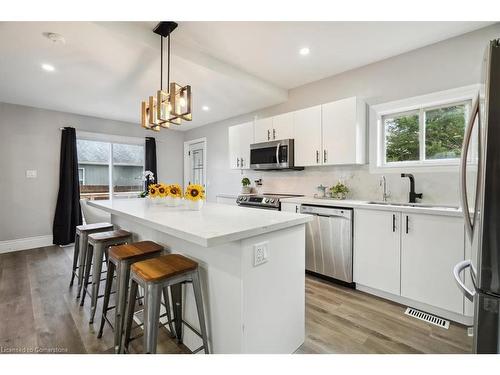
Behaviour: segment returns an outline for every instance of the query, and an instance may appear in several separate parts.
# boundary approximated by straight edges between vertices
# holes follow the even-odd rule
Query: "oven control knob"
[[[265,202],[263,203],[269,203],[269,199],[267,198],[266,197],[263,201]]]
[[[242,197],[243,202],[244,201],[247,201],[247,197]]]
[[[271,201],[271,203],[275,203],[275,199],[271,199],[270,203]]]

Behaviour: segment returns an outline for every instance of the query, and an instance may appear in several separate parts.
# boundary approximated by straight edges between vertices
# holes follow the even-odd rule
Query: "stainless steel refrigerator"
[[[466,232],[466,245],[471,247],[471,258],[456,265],[453,271],[457,283],[466,297],[474,302],[474,353],[500,353],[500,151],[500,39],[490,42],[486,52],[483,67],[483,84],[478,97],[473,104],[470,119],[466,127],[461,159],[460,176],[461,205],[463,209]],[[468,286],[465,282],[465,275],[461,273],[468,269],[472,280]]]

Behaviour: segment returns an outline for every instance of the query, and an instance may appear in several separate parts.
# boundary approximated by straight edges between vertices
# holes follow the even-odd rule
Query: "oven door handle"
[[[281,145],[279,142],[276,147],[276,163],[279,167],[280,162],[279,159],[279,150]]]

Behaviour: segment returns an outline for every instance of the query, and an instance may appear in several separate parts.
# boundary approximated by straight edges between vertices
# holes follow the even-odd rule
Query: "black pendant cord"
[[[167,44],[167,90],[169,90],[170,84],[170,34],[169,32],[167,39],[168,37]]]
[[[161,40],[161,61],[160,78],[160,90],[163,90],[163,85],[162,87],[163,81],[163,36],[160,36]]]

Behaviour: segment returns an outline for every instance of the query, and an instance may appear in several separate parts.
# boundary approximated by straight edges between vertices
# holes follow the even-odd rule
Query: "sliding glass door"
[[[77,142],[79,177],[81,198],[93,200],[110,199],[110,197],[123,198],[136,197],[143,189],[142,174],[144,170],[144,145],[136,144],[130,144],[82,139],[78,139]]]

